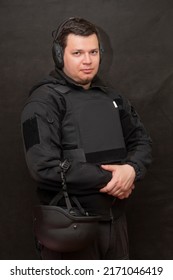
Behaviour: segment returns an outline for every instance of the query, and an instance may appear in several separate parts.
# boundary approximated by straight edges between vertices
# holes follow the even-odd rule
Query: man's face
[[[85,37],[72,34],[69,34],[67,38],[67,45],[64,51],[64,66],[63,70],[65,74],[76,82],[80,85],[84,87],[82,88],[88,89],[90,85],[92,80],[97,73],[98,71],[100,59],[99,45],[98,40],[96,34],[93,34],[89,36]]]

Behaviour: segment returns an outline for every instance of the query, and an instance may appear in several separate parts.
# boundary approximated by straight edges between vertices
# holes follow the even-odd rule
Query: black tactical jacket
[[[81,87],[77,85],[60,71],[54,71],[43,81],[33,88],[23,110],[21,119],[22,123],[22,132],[24,143],[26,159],[27,164],[32,177],[39,183],[39,187],[41,198],[45,204],[49,202],[51,197],[61,188],[61,179],[59,165],[60,160],[70,157],[71,166],[66,175],[69,193],[77,196],[84,207],[93,212],[100,213],[109,219],[110,211],[110,207],[113,215],[118,217],[123,211],[125,200],[116,199],[109,195],[100,193],[99,189],[106,185],[111,179],[111,173],[102,169],[99,164],[106,163],[130,164],[135,168],[136,174],[136,181],[141,180],[144,176],[147,168],[151,162],[151,140],[133,107],[130,104],[125,98],[115,92],[113,89],[103,85],[98,78],[94,80],[89,90],[85,90]],[[115,122],[115,129],[114,128],[114,121],[110,119],[106,122],[106,118],[111,118],[111,107],[107,107],[107,113],[104,109],[104,102],[110,106],[108,103],[113,101],[116,108],[119,120]],[[86,141],[91,127],[94,137]],[[111,139],[106,143],[110,148],[106,150],[105,145],[106,139]],[[100,148],[97,151],[97,142]],[[116,126],[118,121],[120,128]],[[91,98],[93,103],[89,103]],[[88,107],[84,107],[87,102]],[[83,129],[82,121],[85,128]],[[87,145],[90,140],[91,144]],[[121,128],[122,133],[119,132]]]

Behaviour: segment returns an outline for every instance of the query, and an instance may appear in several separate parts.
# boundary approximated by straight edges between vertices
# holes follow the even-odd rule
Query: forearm
[[[69,193],[77,195],[83,195],[87,193],[95,193],[99,192],[99,189],[106,185],[110,181],[111,177],[111,172],[104,170],[97,165],[72,160],[70,163],[70,167],[66,174],[66,179],[68,186]],[[45,155],[38,145],[31,148],[26,155],[26,159],[28,166],[30,172],[32,176],[37,182],[42,183],[48,185],[53,188],[57,189],[57,187],[61,188],[61,178],[59,164],[61,159],[60,154],[56,153],[52,153],[47,151]]]

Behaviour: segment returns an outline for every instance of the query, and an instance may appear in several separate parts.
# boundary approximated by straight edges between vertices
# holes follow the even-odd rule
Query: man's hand
[[[135,175],[136,175],[135,171],[133,167],[127,164],[123,164],[125,165],[101,165],[102,168],[108,171],[112,172],[112,178],[106,186],[99,190],[103,193],[108,193],[108,194],[118,198],[121,199],[128,198],[135,186],[134,185]]]

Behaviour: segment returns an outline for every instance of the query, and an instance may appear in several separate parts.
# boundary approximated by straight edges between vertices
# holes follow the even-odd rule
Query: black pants
[[[52,251],[45,247],[41,247],[41,258],[44,260],[51,260],[49,259],[56,260],[104,260],[129,259],[128,245],[128,241],[127,228],[125,214],[116,220],[109,222],[100,222],[99,227],[97,239],[88,247],[81,251],[74,252],[68,253],[61,253],[54,251]]]

